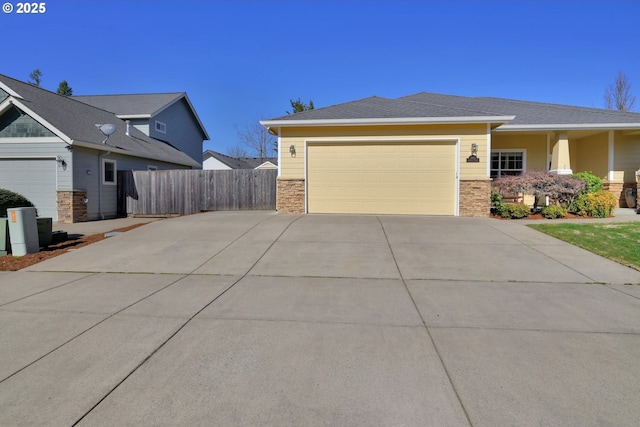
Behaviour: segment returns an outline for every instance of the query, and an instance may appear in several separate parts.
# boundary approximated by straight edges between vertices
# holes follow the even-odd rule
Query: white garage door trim
[[[309,214],[309,190],[308,168],[309,154],[309,145],[316,143],[341,145],[340,144],[374,143],[378,144],[383,143],[393,144],[412,143],[453,143],[455,146],[455,183],[454,206],[454,216],[459,216],[460,169],[460,138],[445,138],[435,137],[431,138],[417,137],[395,138],[391,139],[370,137],[354,137],[352,138],[329,139],[323,138],[311,138],[304,141],[305,164],[304,167],[305,189],[305,213]]]
[[[54,187],[54,190],[51,195],[46,195],[47,198],[53,198],[49,200],[50,210],[40,209],[37,211],[39,216],[53,217],[53,221],[57,221],[57,178],[57,164],[55,156],[0,156],[0,162],[5,161],[42,161],[48,163],[41,165],[51,169],[46,171],[50,174],[51,180],[47,179],[46,181],[47,187]],[[25,194],[25,191],[20,189],[19,186],[12,186],[8,189],[21,193],[36,205],[37,209],[39,204],[38,198]],[[47,169],[39,168],[40,172]]]

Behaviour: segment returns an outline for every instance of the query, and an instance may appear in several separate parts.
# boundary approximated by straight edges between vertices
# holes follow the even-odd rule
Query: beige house
[[[282,213],[420,214],[426,215],[489,216],[491,183],[495,176],[539,170],[560,174],[589,171],[601,177],[607,189],[616,195],[624,207],[624,187],[636,187],[636,170],[640,169],[640,114],[599,109],[483,97],[475,98],[426,93],[420,93],[396,99],[373,97],[260,122],[273,134],[278,136],[278,189],[277,210]]]

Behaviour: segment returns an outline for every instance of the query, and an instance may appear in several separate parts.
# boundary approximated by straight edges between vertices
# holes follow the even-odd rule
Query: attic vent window
[[[161,133],[166,134],[166,124],[162,122],[158,121],[155,121],[155,130]]]

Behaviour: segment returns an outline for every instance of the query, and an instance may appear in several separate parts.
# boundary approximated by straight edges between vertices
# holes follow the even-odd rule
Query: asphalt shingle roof
[[[203,154],[203,159],[205,160],[212,157],[233,169],[254,169],[259,166],[268,161],[277,166],[277,158],[266,158],[262,159],[258,158],[236,158],[217,152],[210,150],[206,150]]]
[[[0,74],[0,81],[20,96],[19,101],[40,117],[72,140],[95,145],[97,150],[107,147],[118,148],[133,156],[148,158],[189,166],[199,166],[199,164],[181,151],[166,143],[147,136],[143,133],[131,126],[130,137],[126,135],[126,122],[116,117],[114,113],[89,105],[71,97],[66,97],[14,79]],[[117,128],[115,133],[110,136],[106,144],[101,143],[105,137],[94,125],[107,123],[115,124]]]
[[[305,111],[272,119],[274,121],[295,123],[297,121],[318,120],[382,119],[405,118],[426,118],[501,117],[516,116],[498,128],[506,130],[510,128],[562,125],[598,125],[611,124],[640,126],[640,113],[624,112],[602,109],[488,97],[467,97],[421,92],[396,99],[372,97],[318,109]]]
[[[320,120],[361,119],[382,119],[436,117],[448,118],[455,117],[476,117],[495,116],[500,115],[488,110],[476,109],[452,105],[435,105],[407,100],[392,99],[374,96],[368,98],[335,105],[296,113],[276,118],[271,120],[278,121]]]
[[[74,98],[88,104],[104,110],[112,112],[120,116],[148,115],[151,116],[186,95],[183,91],[178,93],[140,94],[97,95],[92,95],[74,96]]]
[[[467,108],[488,109],[504,114],[515,115],[515,119],[501,127],[505,128],[527,125],[592,124],[640,124],[640,113],[624,112],[602,109],[565,105],[489,97],[463,97],[423,92],[400,98],[404,100],[441,105],[458,105]]]

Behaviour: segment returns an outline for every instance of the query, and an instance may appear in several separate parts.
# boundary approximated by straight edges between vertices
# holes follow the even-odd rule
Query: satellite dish
[[[113,134],[116,130],[116,125],[112,124],[95,124],[95,125],[106,138],[102,141],[103,145],[108,140],[109,136]]]
[[[116,125],[112,124],[97,124],[95,125],[105,136],[109,136],[113,134],[116,130]]]

